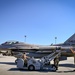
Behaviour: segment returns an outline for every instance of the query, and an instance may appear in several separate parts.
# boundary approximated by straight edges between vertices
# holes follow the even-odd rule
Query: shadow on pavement
[[[70,70],[72,71],[57,71],[57,73],[68,73],[75,72],[75,70]]]
[[[75,65],[73,64],[59,64],[59,66],[66,67],[75,68]]]
[[[7,71],[19,71],[19,69],[17,68],[12,68]]]
[[[17,65],[13,62],[0,62],[0,64],[4,64],[11,65]]]
[[[45,72],[43,73],[50,72],[56,72],[54,71],[53,71],[45,69],[40,70],[30,71],[26,69],[20,69],[16,68],[12,68],[7,71],[16,71],[27,72],[37,72],[35,71],[40,72]]]

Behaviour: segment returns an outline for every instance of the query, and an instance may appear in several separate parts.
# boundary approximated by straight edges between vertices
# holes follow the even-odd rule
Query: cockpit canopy
[[[18,44],[20,42],[18,41],[7,41],[3,43],[0,45],[8,44],[6,45],[13,44]]]

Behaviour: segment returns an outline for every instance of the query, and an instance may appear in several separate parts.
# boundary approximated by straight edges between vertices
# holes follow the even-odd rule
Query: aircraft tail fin
[[[64,44],[74,45],[73,44],[75,45],[75,32],[71,37],[64,42]]]

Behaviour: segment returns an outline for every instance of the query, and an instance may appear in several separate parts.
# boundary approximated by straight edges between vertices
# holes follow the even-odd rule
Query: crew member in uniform
[[[59,57],[55,57],[57,58],[54,58],[54,65],[56,68],[57,71],[58,69],[59,61]]]
[[[22,58],[24,61],[24,66],[27,66],[27,59],[31,57],[29,57],[25,54],[27,53],[23,53]]]
[[[71,50],[71,52],[74,54],[74,62],[75,62],[75,51],[72,48],[70,50]],[[75,68],[74,71],[75,71]],[[75,64],[75,63],[74,63]]]

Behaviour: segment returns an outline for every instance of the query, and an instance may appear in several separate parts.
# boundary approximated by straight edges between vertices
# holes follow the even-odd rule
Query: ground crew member
[[[58,69],[59,61],[59,57],[55,57],[57,58],[54,58],[54,65],[56,68],[57,71]]]
[[[71,50],[74,55],[75,53],[75,52],[71,47],[70,51]]]
[[[27,59],[31,57],[26,56],[26,53],[23,53],[22,58],[24,61],[24,66],[27,66]]]
[[[75,61],[75,52],[72,48],[70,49],[71,51],[74,55],[74,63]],[[74,71],[75,71],[75,70],[74,69]]]

